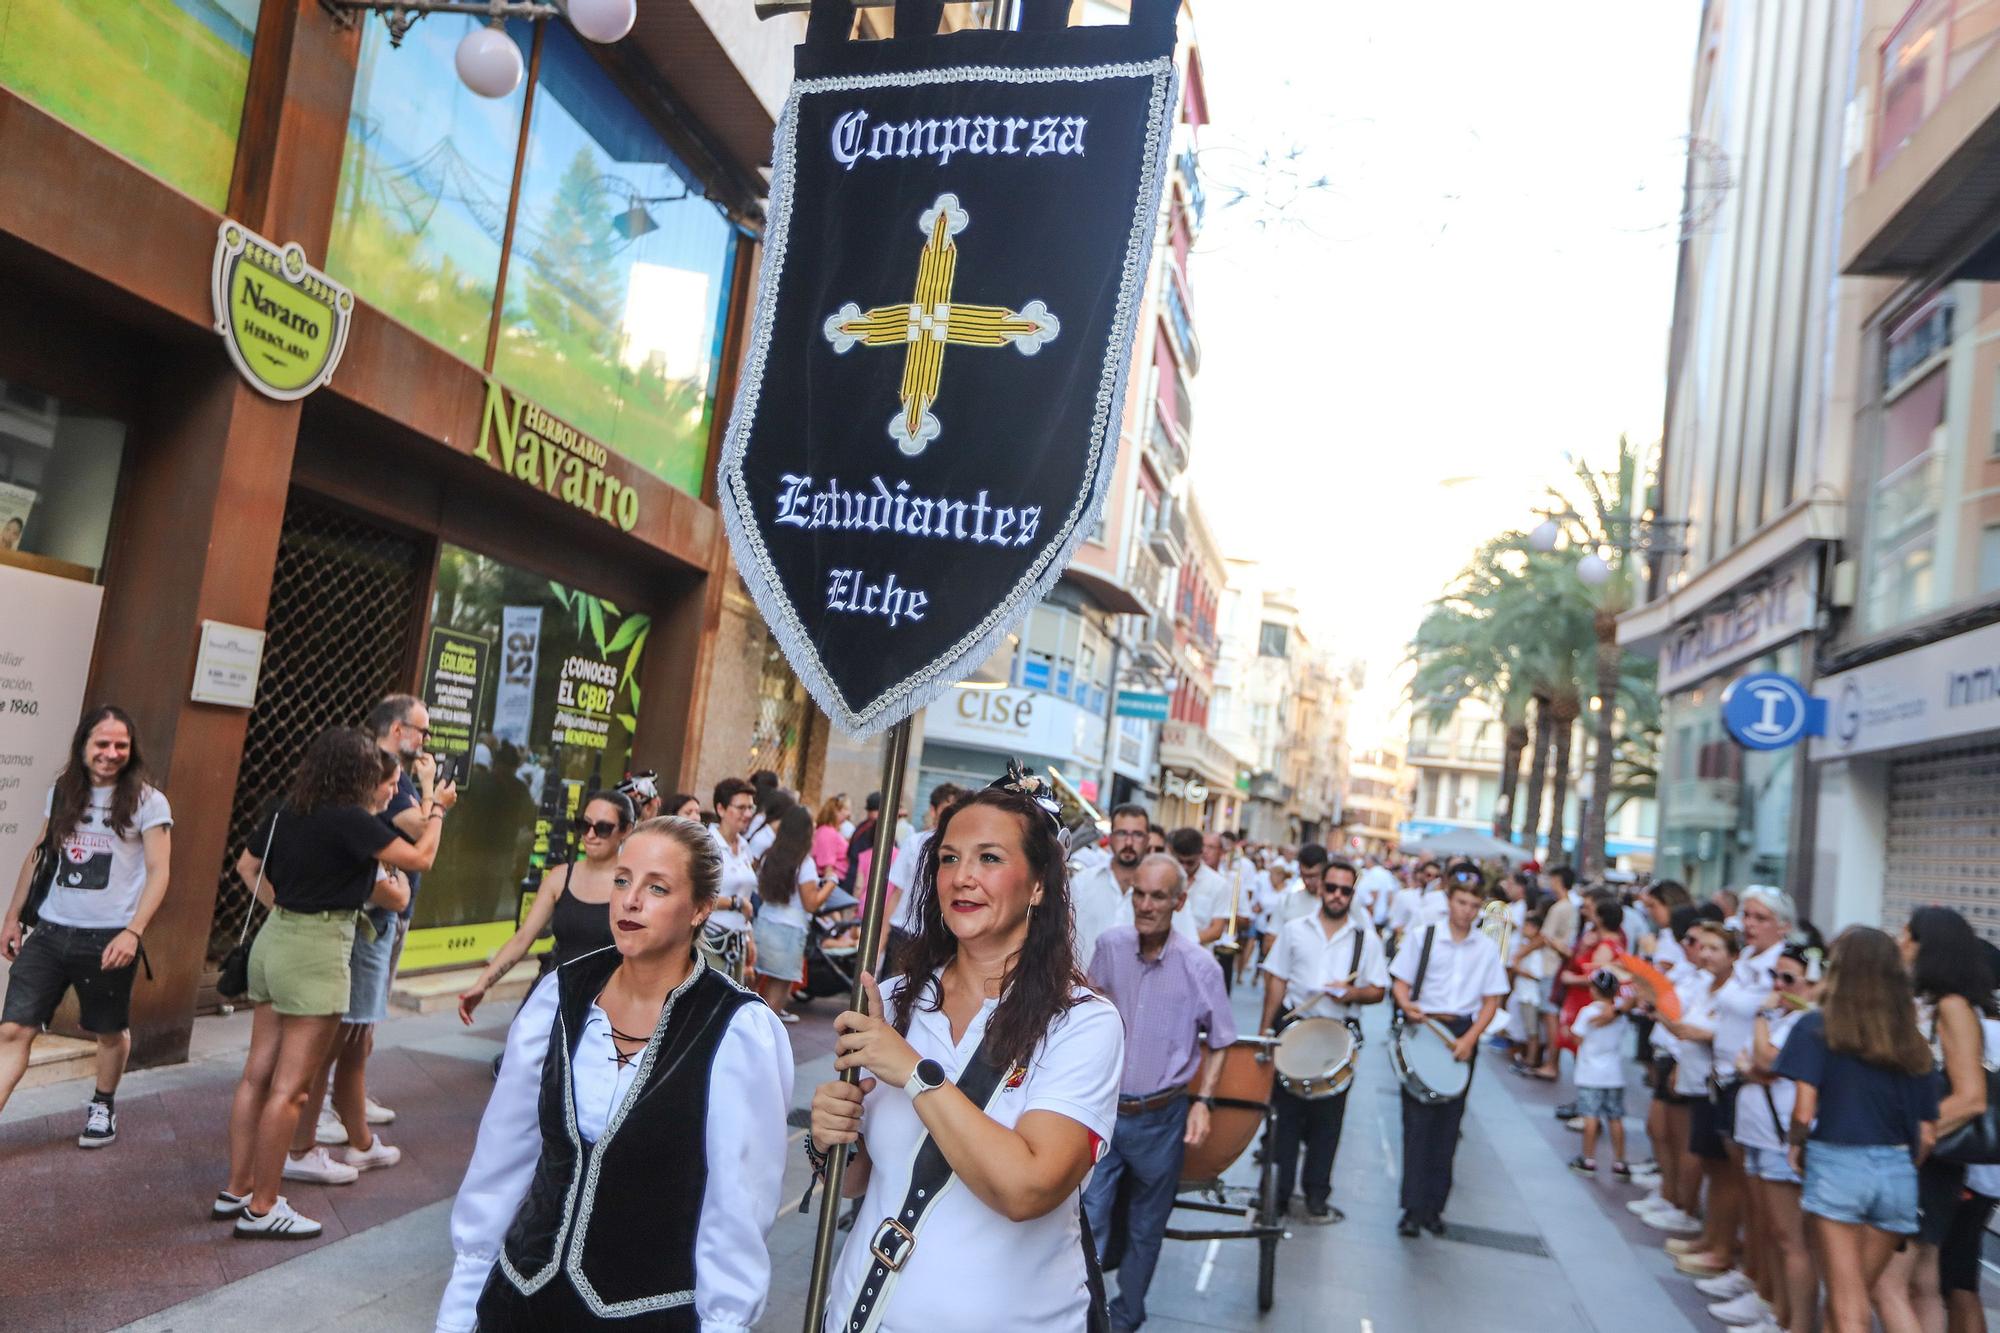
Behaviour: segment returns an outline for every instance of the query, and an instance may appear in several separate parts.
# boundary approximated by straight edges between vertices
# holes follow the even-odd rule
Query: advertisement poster
[[[510,605],[502,608],[499,675],[492,728],[495,738],[520,746],[526,744],[533,728],[534,694],[542,626],[542,607]]]
[[[621,679],[619,668],[609,661],[579,653],[567,657],[561,665],[555,701],[555,715],[551,740],[553,744],[601,751],[606,748],[611,730],[613,705]]]
[[[445,755],[456,757],[471,755],[491,658],[492,641],[487,637],[437,626],[431,633],[423,679],[423,696],[430,714],[431,748]]]
[[[8,609],[0,619],[0,865],[20,867],[34,844],[42,818],[44,796],[65,762],[70,737],[82,710],[103,592],[98,586],[0,564],[0,605]]]

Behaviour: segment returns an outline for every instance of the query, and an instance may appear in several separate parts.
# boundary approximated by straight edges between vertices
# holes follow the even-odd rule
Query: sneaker
[[[333,1149],[335,1163],[351,1168],[357,1173],[373,1169],[392,1167],[402,1159],[400,1149],[386,1143],[380,1134],[375,1134],[369,1148],[364,1150],[347,1147]]]
[[[1345,1221],[1345,1214],[1340,1210],[1330,1205],[1315,1206],[1308,1204],[1305,1210],[1305,1220],[1311,1225],[1327,1225]]]
[[[1573,1102],[1558,1105],[1554,1109],[1554,1117],[1561,1120],[1568,1120],[1577,1116],[1577,1105]]]
[[[116,1138],[116,1115],[110,1106],[98,1101],[90,1101],[86,1108],[86,1124],[77,1141],[80,1148],[89,1149],[101,1148],[114,1142]]]
[[[330,1146],[343,1144],[349,1139],[344,1125],[330,1104],[322,1103],[316,1130],[315,1139],[318,1144]]]
[[[1677,1241],[1698,1236],[1702,1229],[1702,1223],[1700,1219],[1675,1207],[1669,1207],[1642,1215],[1640,1220],[1650,1227],[1676,1238],[1670,1245]]]
[[[1762,1322],[1770,1317],[1770,1308],[1754,1290],[1749,1290],[1730,1300],[1709,1305],[1708,1309],[1711,1315],[1725,1323],[1737,1325],[1747,1325]]]
[[[321,1224],[294,1211],[284,1196],[280,1196],[269,1213],[259,1216],[244,1207],[234,1224],[234,1234],[237,1238],[256,1239],[301,1240],[317,1237],[322,1231]]]
[[[1681,1273],[1694,1277],[1706,1277],[1717,1276],[1728,1270],[1724,1264],[1710,1259],[1702,1254],[1681,1254],[1675,1261],[1675,1268]]]
[[[364,1098],[366,1123],[372,1126],[392,1124],[397,1120],[397,1111],[380,1105],[371,1098]]]
[[[1621,1162],[1613,1162],[1612,1175],[1619,1183],[1633,1183],[1633,1170],[1626,1164]]]
[[[218,1191],[211,1210],[211,1219],[224,1220],[234,1218],[243,1212],[250,1197],[249,1193],[239,1196],[222,1189]]]
[[[1597,1172],[1597,1165],[1594,1159],[1589,1159],[1580,1155],[1572,1158],[1568,1164],[1569,1169],[1574,1173],[1587,1176],[1595,1176]]]
[[[350,1184],[359,1177],[357,1168],[332,1160],[326,1147],[316,1146],[301,1158],[293,1158],[288,1155],[281,1174],[284,1179],[327,1185]]]
[[[1566,1122],[1566,1127],[1572,1131],[1581,1132],[1588,1122],[1588,1117],[1574,1116]]]
[[[1682,1238],[1674,1238],[1665,1242],[1663,1247],[1666,1253],[1676,1257],[1698,1252],[1700,1246],[1697,1240]]]
[[[1635,1200],[1628,1201],[1625,1205],[1628,1211],[1640,1216],[1674,1206],[1657,1193],[1652,1193]]]
[[[1728,1301],[1754,1289],[1754,1284],[1739,1270],[1732,1270],[1718,1277],[1699,1280],[1694,1284],[1698,1292],[1716,1301]]]
[[[1629,1164],[1634,1175],[1659,1175],[1658,1161],[1648,1160]]]
[[[788,1024],[795,1024],[799,1022],[799,1018],[798,1014],[790,1010],[779,1011],[778,1016],[783,1023]]]

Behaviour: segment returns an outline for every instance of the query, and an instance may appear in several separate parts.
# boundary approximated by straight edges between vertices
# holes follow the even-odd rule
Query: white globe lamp
[[[1612,571],[1607,562],[1595,552],[1589,552],[1580,559],[1576,568],[1577,577],[1587,585],[1593,587],[1603,586],[1609,579]]]
[[[1559,528],[1554,519],[1547,519],[1529,533],[1529,544],[1537,551],[1546,553],[1554,550],[1559,537]]]
[[[460,43],[455,54],[455,66],[461,81],[478,96],[495,99],[508,96],[519,86],[524,75],[524,65],[520,50],[497,22],[491,25],[474,28]]]
[[[637,14],[637,0],[568,0],[566,11],[570,24],[579,35],[594,43],[607,44],[619,41],[629,33],[635,23]]]

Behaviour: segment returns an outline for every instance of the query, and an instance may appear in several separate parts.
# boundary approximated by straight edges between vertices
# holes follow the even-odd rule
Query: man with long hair
[[[57,858],[52,879],[39,911],[40,923],[24,940],[22,921],[37,856],[33,851],[24,859],[0,931],[0,951],[12,964],[0,1020],[0,1110],[27,1068],[31,1044],[71,988],[78,994],[80,1024],[98,1041],[95,1090],[78,1143],[83,1149],[107,1146],[116,1139],[115,1093],[130,1055],[130,997],[144,933],[164,897],[169,880],[171,811],[167,800],[150,782],[132,718],[117,706],[102,705],[85,713],[73,735],[67,760],[47,798],[38,846]]]

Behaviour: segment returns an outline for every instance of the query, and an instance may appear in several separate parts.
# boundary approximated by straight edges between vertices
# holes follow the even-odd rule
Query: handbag
[[[40,925],[40,909],[51,890],[60,860],[60,854],[51,828],[45,828],[43,839],[34,849],[34,860],[29,879],[27,896],[20,918],[20,925],[30,931]]]
[[[239,999],[247,993],[249,960],[251,947],[248,937],[251,922],[254,917],[266,865],[274,837],[278,816],[274,809],[250,902],[246,906],[243,925],[237,943],[223,960],[217,982],[217,993],[227,999]]]
[[[1986,1083],[1986,1104],[1983,1112],[1936,1142],[1930,1155],[1931,1159],[1967,1166],[2000,1164],[2000,1072],[1982,1060],[1982,1070]],[[1936,1040],[1937,1018],[1933,1015],[1932,1039]]]

